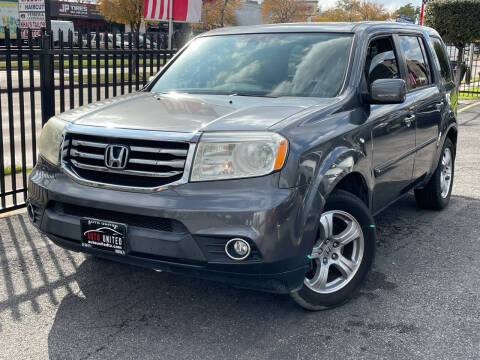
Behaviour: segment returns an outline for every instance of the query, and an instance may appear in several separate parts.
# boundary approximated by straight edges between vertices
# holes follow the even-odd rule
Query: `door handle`
[[[413,114],[409,114],[411,115],[406,116],[404,120],[404,122],[407,127],[411,127],[412,123],[415,119],[415,115]]]

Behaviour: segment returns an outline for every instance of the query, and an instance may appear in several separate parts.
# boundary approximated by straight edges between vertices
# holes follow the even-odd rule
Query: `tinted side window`
[[[441,76],[441,83],[444,84],[451,81],[451,71],[449,62],[442,43],[439,39],[435,38],[431,38],[431,43],[434,49],[434,51],[438,60],[440,67],[439,71]]]
[[[395,55],[392,39],[390,37],[375,39],[369,45],[365,66],[365,74],[369,87],[373,81],[380,79],[391,79],[400,78],[398,67],[398,62]]]
[[[417,36],[400,36],[400,43],[405,57],[407,74],[407,87],[410,89],[414,89],[429,84],[429,74],[427,64],[423,55],[421,46],[419,41],[421,41]]]

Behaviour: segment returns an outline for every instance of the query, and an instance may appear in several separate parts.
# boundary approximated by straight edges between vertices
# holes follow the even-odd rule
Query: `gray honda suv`
[[[284,24],[220,29],[200,35],[185,46],[141,91],[88,105],[53,117],[44,127],[39,144],[39,160],[29,179],[28,213],[32,222],[58,246],[125,263],[225,282],[233,286],[288,294],[305,309],[318,310],[342,304],[354,294],[372,265],[375,251],[375,215],[413,189],[418,206],[433,209],[446,208],[452,190],[457,133],[456,113],[457,95],[445,46],[436,30],[408,24],[367,22],[363,23]]]

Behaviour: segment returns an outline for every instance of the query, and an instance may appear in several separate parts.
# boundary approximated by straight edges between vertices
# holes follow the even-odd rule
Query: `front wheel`
[[[298,291],[291,293],[291,297],[301,306],[309,310],[322,310],[340,305],[349,300],[363,281],[373,262],[375,250],[375,230],[374,221],[368,209],[360,199],[349,192],[337,190],[328,198],[324,211],[321,215],[317,240],[309,256],[310,266],[306,274],[302,288]]]

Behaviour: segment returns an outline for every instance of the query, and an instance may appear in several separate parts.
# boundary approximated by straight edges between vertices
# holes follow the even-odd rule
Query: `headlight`
[[[55,117],[53,117],[46,123],[42,130],[39,142],[39,154],[45,159],[54,165],[59,165],[59,160],[60,148],[62,140],[62,135],[66,122],[63,121]]]
[[[286,158],[288,149],[288,143],[286,139],[279,134],[268,132],[219,132],[217,133],[207,133],[203,134],[198,145],[191,177],[191,182],[228,179],[254,177],[266,175],[274,171],[282,168]]]

